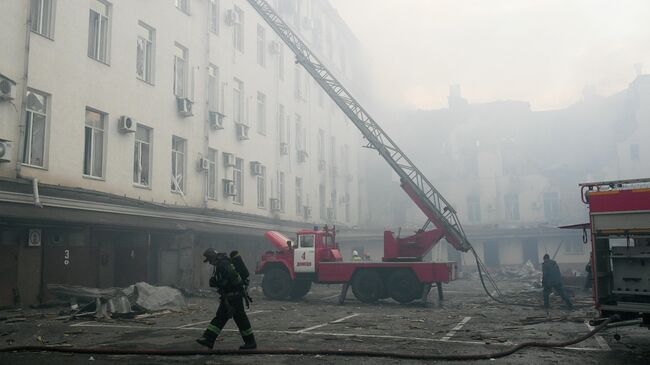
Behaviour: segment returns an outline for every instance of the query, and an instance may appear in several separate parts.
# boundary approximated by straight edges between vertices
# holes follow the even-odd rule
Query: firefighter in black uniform
[[[245,311],[244,304],[245,299],[248,305],[249,298],[245,289],[246,282],[240,275],[233,264],[230,257],[224,253],[219,253],[213,249],[207,249],[204,253],[205,258],[204,262],[208,262],[214,266],[214,271],[210,281],[210,286],[217,288],[220,295],[220,303],[216,314],[204,332],[202,337],[196,340],[198,343],[209,348],[213,347],[214,343],[228,320],[232,317],[237,325],[244,342],[240,349],[245,350],[256,349],[257,346],[251,325]],[[238,258],[242,262],[235,250],[232,254],[234,260]]]

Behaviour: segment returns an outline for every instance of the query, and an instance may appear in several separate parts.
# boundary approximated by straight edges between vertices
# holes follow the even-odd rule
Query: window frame
[[[245,108],[244,106],[245,102],[245,87],[244,82],[239,79],[235,77],[233,87],[233,108],[232,112],[233,118],[234,123],[239,124],[245,124],[244,116]]]
[[[519,203],[519,198],[518,194],[504,194],[504,200],[505,216],[506,220],[511,221],[518,221],[521,219]]]
[[[238,22],[233,24],[233,47],[241,53],[244,53],[245,42],[245,37],[244,32],[245,28],[244,23],[244,13],[242,9],[235,5],[233,11],[237,13]]]
[[[221,22],[220,15],[220,0],[209,0],[209,28],[212,33],[219,36],[220,30],[220,26]]]
[[[32,93],[38,95],[43,98],[45,104],[43,107],[45,113],[29,108],[27,101],[25,104],[25,111],[26,115],[25,124],[25,133],[23,143],[23,149],[21,157],[21,164],[24,166],[46,169],[49,128],[49,115],[48,110],[51,103],[51,95],[29,88],[27,91],[28,94]],[[33,127],[34,113],[35,113],[43,117],[42,156],[42,165],[32,163],[33,133]],[[29,155],[26,153],[29,149]],[[25,97],[27,100],[27,95]]]
[[[265,69],[266,66],[266,30],[261,24],[257,24],[256,41],[257,57],[257,64]]]
[[[285,173],[282,171],[278,171],[277,174],[277,193],[280,209],[281,212],[285,212],[286,202],[286,197],[285,192],[286,188]]]
[[[31,22],[30,31],[51,40],[54,40],[55,21],[57,0],[30,0],[30,12]],[[35,12],[34,6],[36,5],[38,9],[38,21],[34,21],[33,16]],[[50,4],[47,14],[44,5],[45,1]],[[47,32],[44,32],[46,22],[44,16],[47,15]]]
[[[175,6],[178,10],[187,15],[190,15],[191,4],[190,3],[191,0],[175,0]]]
[[[134,137],[134,168],[133,185],[145,188],[151,188],[152,167],[153,157],[153,129],[145,125],[138,123],[136,126],[136,131]],[[142,184],[142,167],[137,173],[138,175],[136,180],[136,155],[138,159],[139,165],[142,166],[142,149],[143,145],[148,145],[148,154],[147,163],[148,165],[146,183]],[[149,141],[138,139],[138,128],[142,128],[147,130]]]
[[[261,174],[256,176],[257,188],[257,207],[261,209],[266,209],[266,199],[267,201],[266,192],[266,166],[261,166]]]
[[[174,54],[174,62],[173,66],[174,74],[174,80],[173,84],[174,88],[174,95],[179,98],[189,98],[188,87],[189,57],[189,53],[188,49],[179,43],[175,42],[175,48],[181,51],[183,57],[179,57],[178,55]],[[183,66],[179,73],[178,67],[179,63]],[[182,79],[178,80],[180,76]]]
[[[241,205],[245,204],[244,203],[244,160],[236,157],[235,160],[235,166],[233,166],[233,182],[235,190],[235,195],[232,196],[232,200],[234,204]]]
[[[148,32],[150,38],[148,39],[143,38],[140,34],[137,35],[136,66],[136,77],[140,80],[149,84],[154,85],[155,83],[155,64],[156,32],[154,28],[141,21],[138,21],[138,26]],[[140,75],[138,71],[139,55],[139,49],[140,39],[146,44],[144,55],[143,68],[144,76]]]
[[[94,108],[86,107],[84,127],[84,149],[83,172],[83,177],[87,178],[104,180],[106,172],[106,153],[107,149],[106,147],[108,123],[108,114]],[[99,176],[94,175],[95,166],[94,163],[97,160],[95,154],[97,152],[95,140],[96,131],[101,131],[101,135],[102,147],[100,152],[101,154],[101,171]],[[102,123],[102,129],[93,126],[88,124],[88,112],[92,113],[96,113],[100,115]],[[88,140],[88,129],[90,129],[90,147],[87,146]],[[87,169],[88,159],[90,164]],[[91,156],[87,156],[89,152]]]
[[[303,216],[304,214],[303,203],[303,179],[300,177],[296,177],[295,180],[295,195],[296,215],[299,216]]]
[[[89,11],[88,48],[88,57],[98,62],[110,65],[111,41],[112,5],[111,3],[101,0],[92,0],[96,3],[100,3],[105,7],[106,15],[98,13],[91,7]],[[93,13],[97,14],[98,18],[96,37],[93,40],[91,29],[92,29]],[[106,18],[105,27],[102,27],[102,18]],[[101,58],[102,47],[106,47],[103,49],[104,55],[104,59]],[[106,39],[102,39],[102,32],[105,31],[104,35]],[[95,52],[93,52],[93,44]]]
[[[172,166],[170,177],[178,177],[178,164],[180,160],[181,166],[181,178],[180,182],[176,181],[179,186],[180,190],[176,189],[176,185],[173,180],[170,180],[171,184],[171,192],[181,194],[183,195],[186,194],[187,182],[187,140],[181,137],[172,134],[171,156],[171,160]],[[178,142],[182,142],[182,150],[174,149]],[[176,175],[173,174],[176,170]]]
[[[206,173],[206,195],[207,199],[217,201],[219,195],[218,164],[218,149],[208,148],[208,153],[206,157],[209,162],[209,167]],[[215,185],[211,186],[210,178],[214,178],[214,184]],[[212,189],[213,190],[213,194],[209,191]]]
[[[219,68],[213,64],[208,65],[208,108],[210,112],[219,112]]]
[[[257,118],[257,132],[262,135],[267,135],[267,109],[266,104],[267,96],[263,93],[258,91],[257,94],[256,110]]]

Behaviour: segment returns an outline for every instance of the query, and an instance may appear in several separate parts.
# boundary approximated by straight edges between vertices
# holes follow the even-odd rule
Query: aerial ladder
[[[401,187],[425,215],[428,221],[413,235],[406,237],[393,237],[390,231],[384,233],[384,253],[383,262],[397,262],[420,261],[443,237],[456,249],[463,252],[472,251],[477,260],[480,273],[482,265],[468,240],[454,208],[375,121],[350,93],[265,0],[247,0],[250,4],[292,51],[296,55],[296,59],[338,106],[359,130],[367,142],[367,147],[376,150],[400,178]],[[276,246],[284,248],[281,237],[276,232],[266,237],[277,242]],[[289,268],[291,277],[295,279],[295,273]]]

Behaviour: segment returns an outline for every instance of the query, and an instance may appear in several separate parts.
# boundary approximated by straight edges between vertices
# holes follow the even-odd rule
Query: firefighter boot
[[[197,343],[210,349],[212,349],[216,340],[216,337],[210,336],[206,336],[205,333],[202,337],[196,340]]]
[[[255,338],[253,334],[249,334],[251,335],[242,336],[242,337],[244,341],[244,345],[240,346],[239,349],[242,350],[252,350],[257,348],[257,346]]]

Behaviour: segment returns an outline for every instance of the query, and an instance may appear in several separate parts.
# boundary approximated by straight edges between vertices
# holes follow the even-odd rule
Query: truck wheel
[[[292,284],[289,274],[284,270],[280,268],[272,268],[265,273],[263,277],[262,284],[263,293],[267,298],[275,300],[286,300],[290,293]]]
[[[365,303],[372,303],[378,300],[382,296],[384,289],[382,279],[379,273],[374,270],[362,270],[355,275],[352,281],[352,289],[354,294],[357,299]]]
[[[290,294],[290,299],[297,300],[302,298],[310,291],[312,283],[311,281],[303,280],[296,280],[292,282]]]
[[[410,270],[397,270],[390,275],[387,282],[388,291],[391,297],[396,301],[402,303],[408,303],[418,298],[422,295],[423,285],[418,279],[416,275]]]

